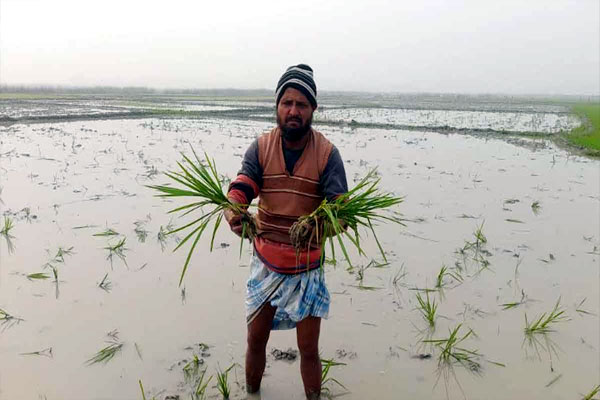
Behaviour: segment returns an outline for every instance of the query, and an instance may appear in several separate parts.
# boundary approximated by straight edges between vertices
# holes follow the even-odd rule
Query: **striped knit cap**
[[[282,76],[278,82],[275,94],[276,96],[276,104],[277,106],[286,88],[292,87],[302,92],[310,102],[313,107],[317,107],[317,89],[313,77],[313,71],[311,67],[305,64],[299,64],[294,66],[290,66]]]

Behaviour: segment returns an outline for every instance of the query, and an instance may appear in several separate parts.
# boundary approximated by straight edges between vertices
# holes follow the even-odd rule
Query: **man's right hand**
[[[242,225],[241,214],[234,211],[230,209],[226,209],[224,212],[224,216],[229,224],[231,230],[238,236],[242,237],[242,233],[243,229]]]

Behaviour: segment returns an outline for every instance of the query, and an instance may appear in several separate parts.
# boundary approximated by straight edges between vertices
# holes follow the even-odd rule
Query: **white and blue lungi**
[[[272,327],[273,330],[291,329],[296,327],[296,323],[309,316],[324,318],[328,317],[330,301],[330,296],[326,286],[323,268],[319,268],[293,275],[274,272],[268,269],[255,253],[253,254],[250,267],[250,276],[247,282],[246,309],[247,324],[253,320],[267,302],[276,309]]]

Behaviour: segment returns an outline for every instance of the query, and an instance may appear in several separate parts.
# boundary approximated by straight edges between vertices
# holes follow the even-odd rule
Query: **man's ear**
[[[319,105],[315,106],[314,106],[312,110],[313,110],[314,113],[317,109],[319,107],[317,106]]]

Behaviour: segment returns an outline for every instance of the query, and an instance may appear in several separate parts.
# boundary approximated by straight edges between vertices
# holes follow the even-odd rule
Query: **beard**
[[[282,132],[283,138],[289,141],[293,142],[297,141],[301,139],[310,131],[312,123],[312,114],[310,117],[303,125],[301,118],[294,118],[294,117],[287,119],[285,123],[283,123],[277,114],[277,123]],[[287,127],[287,122],[296,121],[301,125],[295,128]]]

